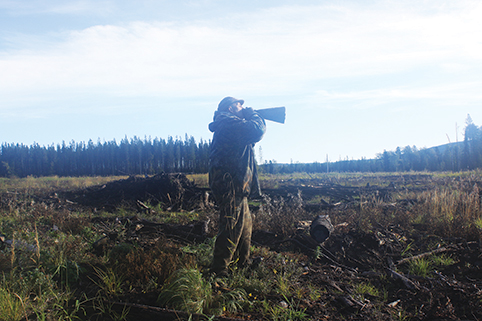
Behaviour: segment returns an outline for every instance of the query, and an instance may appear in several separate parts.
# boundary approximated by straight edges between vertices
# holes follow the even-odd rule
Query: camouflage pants
[[[213,188],[213,192],[220,209],[219,229],[214,249],[214,255],[212,265],[212,271],[218,274],[223,274],[228,272],[228,266],[232,263],[237,263],[239,267],[248,264],[252,230],[252,217],[249,210],[247,197],[241,192],[236,195],[235,188],[223,188],[219,189]],[[232,184],[232,182],[226,182],[226,177],[223,183],[219,182],[226,187]]]

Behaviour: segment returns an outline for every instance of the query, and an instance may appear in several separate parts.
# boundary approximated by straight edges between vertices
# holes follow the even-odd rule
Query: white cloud
[[[413,2],[402,5],[390,2],[381,2],[371,6],[354,5],[288,6],[261,10],[250,14],[233,14],[214,21],[199,21],[180,23],[161,23],[131,22],[124,25],[98,25],[54,37],[63,41],[53,43],[51,38],[43,38],[45,46],[0,52],[0,93],[14,101],[16,95],[53,93],[57,94],[87,91],[104,92],[121,96],[151,95],[168,96],[204,95],[236,88],[240,91],[258,94],[265,92],[292,92],[302,89],[307,93],[313,93],[320,88],[303,88],[304,84],[324,79],[387,74],[431,64],[455,73],[475,63],[480,69],[482,53],[482,28],[477,19],[482,15],[482,6],[475,2],[465,2],[459,7],[447,9],[438,7],[434,1],[428,13],[426,7],[412,7]],[[394,99],[413,94],[413,90],[388,89],[365,92],[361,98],[374,95]],[[89,2],[79,1],[65,7],[52,7],[48,10],[61,12],[83,10],[89,7]]]
[[[381,105],[391,105],[394,110],[398,110],[401,104],[411,108],[418,108],[414,104],[415,101],[426,101],[437,102],[437,106],[461,106],[474,105],[482,101],[482,93],[477,89],[481,87],[482,82],[466,82],[460,83],[414,87],[405,86],[401,87],[380,88],[369,90],[352,91],[348,89],[346,92],[319,90],[313,97],[313,100],[319,102],[327,108],[334,106],[345,109],[359,108],[368,109],[374,109]]]

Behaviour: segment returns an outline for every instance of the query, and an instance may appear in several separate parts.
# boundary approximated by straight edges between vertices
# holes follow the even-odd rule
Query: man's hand
[[[242,110],[244,118],[246,119],[250,119],[255,112],[252,107],[247,107]]]

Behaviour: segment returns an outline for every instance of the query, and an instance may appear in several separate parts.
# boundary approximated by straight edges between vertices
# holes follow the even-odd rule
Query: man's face
[[[240,102],[235,102],[237,103],[234,103],[230,106],[229,111],[237,116],[241,118],[243,118],[243,114],[242,112],[243,108]]]

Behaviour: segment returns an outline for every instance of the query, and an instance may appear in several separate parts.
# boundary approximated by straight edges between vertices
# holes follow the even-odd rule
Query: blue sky
[[[405,146],[429,147],[462,140],[466,117],[470,115],[476,125],[482,125],[482,13],[482,1],[422,1],[281,1],[227,1],[205,0],[195,1],[99,0],[66,1],[0,0],[0,142],[49,145],[73,141],[108,141],[136,137],[192,136],[198,141],[212,139],[207,126],[219,101],[227,95],[245,99],[245,105],[255,108],[287,106],[287,119],[284,125],[269,122],[266,136],[257,146],[258,158],[280,162],[308,162],[345,159],[374,158],[377,153]]]

